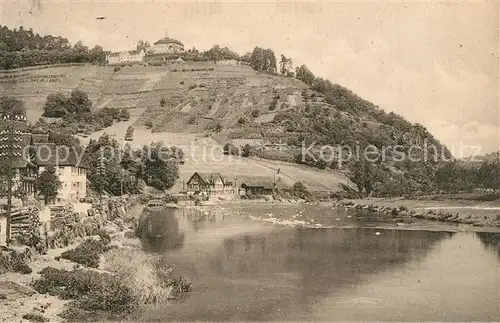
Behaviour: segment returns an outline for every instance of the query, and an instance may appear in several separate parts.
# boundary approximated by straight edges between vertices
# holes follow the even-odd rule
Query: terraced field
[[[222,146],[226,141],[236,139],[257,139],[262,137],[259,126],[238,127],[238,120],[242,118],[262,123],[271,122],[278,110],[302,106],[300,93],[306,86],[295,79],[259,74],[247,66],[217,66],[205,63],[185,63],[162,67],[124,66],[116,73],[112,67],[81,66],[59,67],[30,71],[28,75],[58,75],[55,82],[0,83],[0,90],[25,100],[30,121],[34,122],[41,116],[43,104],[47,95],[58,91],[69,92],[76,87],[88,92],[96,110],[106,106],[129,109],[131,116],[130,121],[117,123],[106,129],[93,134],[88,138],[80,138],[84,143],[91,138],[98,139],[105,131],[123,143],[127,127],[134,124],[135,129],[133,145],[139,146],[152,141],[163,141],[169,146],[174,145],[182,148],[187,153],[187,162],[181,166],[181,178],[174,190],[182,189],[182,180],[187,180],[195,171],[210,172],[219,172],[238,182],[248,178],[259,177],[273,182],[278,167],[281,171],[275,180],[288,186],[300,180],[312,189],[322,190],[338,188],[340,183],[346,183],[348,179],[342,174],[334,171],[320,170],[298,165],[250,158],[239,158],[222,155]],[[212,127],[219,122],[225,130],[212,138],[201,134]],[[276,109],[271,111],[268,106],[273,99],[279,100]],[[153,122],[153,132],[143,126],[147,122]],[[254,110],[259,110],[259,116],[255,116]],[[163,98],[166,104],[159,104]]]
[[[142,125],[149,121],[153,122],[155,131],[184,132],[200,132],[219,122],[224,127],[230,127],[236,125],[239,119],[244,118],[249,120],[255,118],[252,114],[253,110],[258,110],[259,118],[255,121],[264,123],[272,121],[276,113],[269,110],[270,102],[275,98],[279,99],[278,109],[301,105],[300,92],[305,86],[293,78],[286,78],[257,73],[248,66],[217,66],[212,70],[198,71],[209,66],[205,63],[197,64],[180,64],[181,68],[171,68],[155,86],[154,90],[139,104],[147,109],[136,125]],[[163,97],[166,101],[165,105],[161,107],[160,102]]]
[[[59,92],[68,93],[74,89],[78,88],[86,92],[96,109],[106,106],[131,109],[136,109],[140,101],[144,98],[144,94],[152,90],[165,74],[166,70],[152,67],[125,67],[115,73],[112,67],[101,67],[88,65],[53,67],[40,69],[22,70],[18,72],[0,72],[0,94],[6,94],[22,99],[26,104],[29,122],[35,122],[42,115],[44,102],[48,94]]]

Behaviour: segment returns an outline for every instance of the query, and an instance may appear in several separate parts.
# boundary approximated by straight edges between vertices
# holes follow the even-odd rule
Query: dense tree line
[[[454,161],[443,164],[438,170],[436,176],[436,185],[439,191],[449,193],[471,192],[476,189],[499,191],[500,189],[500,163],[498,159],[496,160],[483,162],[480,166],[474,166],[474,164]]]
[[[128,120],[130,116],[126,109],[120,109],[113,107],[104,107],[95,112],[91,112],[92,104],[87,93],[78,89],[74,89],[69,95],[60,92],[49,94],[44,105],[43,117],[63,118],[63,122],[66,128],[70,128],[76,133],[80,128],[105,127],[111,126],[114,121]]]
[[[17,29],[10,30],[7,26],[0,26],[0,69],[8,69],[39,65],[62,63],[81,63],[88,62],[96,64],[104,64],[106,60],[106,54],[101,46],[96,46],[91,49],[79,42],[72,46],[67,39],[63,37],[50,35],[42,36],[37,33],[34,33],[32,29],[26,30],[22,26]]]
[[[203,52],[203,54],[206,58],[215,62],[222,60],[239,60],[240,58],[239,54],[231,50],[227,47],[221,47],[218,45],[214,45],[212,48],[205,52]]]
[[[85,157],[86,162],[90,165],[90,170],[87,176],[91,186],[94,190],[99,192],[101,189],[116,195],[120,195],[121,191],[126,194],[135,194],[141,192],[142,188],[147,185],[163,191],[171,188],[179,177],[178,165],[183,162],[184,156],[183,151],[175,147],[167,147],[161,142],[152,143],[139,148],[132,148],[129,144],[124,147],[120,147],[119,143],[108,135],[105,134],[97,140],[91,140],[86,148]]]
[[[61,92],[49,94],[44,105],[43,117],[63,117],[71,115],[84,119],[87,115],[91,113],[92,103],[88,97],[87,93],[78,89],[73,89],[68,96]]]

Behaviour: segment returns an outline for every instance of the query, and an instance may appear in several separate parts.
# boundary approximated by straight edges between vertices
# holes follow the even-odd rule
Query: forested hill
[[[102,47],[98,46],[90,49],[79,42],[71,46],[67,38],[49,35],[42,36],[30,29],[26,30],[22,26],[17,29],[10,30],[7,26],[0,26],[0,69],[8,69],[39,65],[62,63],[80,63],[87,62],[101,64],[105,63],[106,55]]]
[[[226,47],[215,46],[203,52],[192,49],[177,55],[183,59],[174,63],[150,55],[146,56],[147,66],[95,66],[105,62],[105,53],[99,45],[90,50],[79,42],[72,47],[65,37],[41,36],[26,29],[12,30],[0,27],[0,69],[55,63],[92,62],[94,66],[88,65],[45,70],[34,78],[22,74],[23,83],[10,78],[1,85],[7,92],[28,102],[28,110],[48,108],[53,102],[40,102],[40,98],[57,95],[54,91],[64,91],[56,98],[65,98],[70,90],[78,89],[88,94],[93,110],[100,109],[105,116],[98,119],[106,124],[89,127],[83,115],[63,114],[65,128],[58,130],[76,132],[80,129],[106,127],[114,120],[117,109],[134,110],[140,114],[134,126],[145,126],[156,132],[181,132],[204,133],[223,145],[245,147],[244,154],[261,158],[301,164],[345,173],[361,193],[382,196],[401,194],[423,194],[440,190],[436,183],[438,171],[445,159],[451,159],[450,152],[421,125],[411,123],[395,113],[389,113],[342,86],[316,76],[304,65],[294,68],[291,60],[282,54],[277,57],[273,50],[257,47],[252,51],[241,56]],[[46,75],[57,75],[58,87],[43,83],[29,84]],[[368,147],[375,147],[381,155],[367,159],[362,152]],[[304,157],[301,147],[312,147]],[[346,155],[346,149],[358,155],[350,158]],[[322,151],[332,155],[320,159]],[[140,42],[137,47],[148,46],[148,42]],[[45,116],[54,117],[45,109]]]

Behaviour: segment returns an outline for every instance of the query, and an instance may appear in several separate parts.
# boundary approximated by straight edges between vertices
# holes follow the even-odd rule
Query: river
[[[146,218],[152,221],[143,237],[143,245],[146,250],[162,254],[165,264],[175,264],[174,275],[186,275],[193,283],[194,289],[186,299],[166,305],[145,309],[141,319],[148,321],[431,321],[500,321],[500,234],[492,232],[456,232],[456,227],[431,224],[420,222],[403,224],[411,230],[403,230],[394,223],[385,224],[362,221],[349,212],[309,206],[295,206],[261,205],[217,208],[201,211],[193,209],[171,209],[150,214]],[[336,223],[337,227],[313,228],[282,226],[249,219],[248,214],[262,219],[272,217],[307,218],[309,223]]]

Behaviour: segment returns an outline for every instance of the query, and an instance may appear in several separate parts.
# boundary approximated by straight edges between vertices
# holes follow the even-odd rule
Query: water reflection
[[[315,305],[323,299],[333,299],[364,285],[376,284],[381,277],[395,273],[404,277],[420,266],[431,255],[439,260],[440,249],[444,241],[455,239],[455,232],[382,230],[367,228],[343,229],[318,229],[273,227],[272,231],[252,230],[238,231],[240,227],[246,227],[255,222],[234,217],[230,219],[226,215],[219,213],[206,214],[191,210],[176,210],[177,218],[187,220],[194,229],[186,234],[190,246],[181,250],[166,253],[169,262],[174,263],[178,274],[184,274],[194,281],[194,291],[184,303],[169,307],[150,309],[144,315],[143,320],[212,321],[257,320],[308,320]],[[213,236],[220,236],[221,228],[226,236],[217,243],[213,241]],[[240,223],[239,227],[231,226],[235,221]],[[402,295],[390,295],[398,299]],[[419,319],[417,315],[409,320]]]
[[[174,209],[166,208],[161,210],[146,211],[141,217],[137,231],[143,243],[143,249],[155,252],[163,252],[169,250],[177,250],[182,248],[185,238],[184,233],[181,233],[179,229],[179,224]]]
[[[488,249],[494,250],[497,252],[499,259],[500,257],[500,233],[490,232],[477,232],[476,234],[479,238],[483,245]]]

